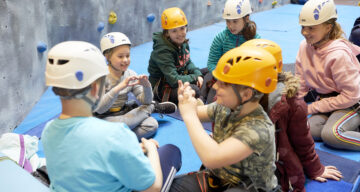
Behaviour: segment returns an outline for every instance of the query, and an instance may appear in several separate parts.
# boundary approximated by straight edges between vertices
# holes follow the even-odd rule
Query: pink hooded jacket
[[[308,105],[308,114],[332,112],[331,111],[348,108],[360,101],[360,64],[356,57],[356,55],[360,54],[360,48],[346,40],[340,39],[330,41],[321,48],[315,49],[312,45],[307,44],[305,40],[301,42],[297,57],[295,66],[296,74],[300,79],[301,86],[299,92],[299,97],[302,98],[306,95],[310,88],[321,94],[326,94],[334,92],[340,93],[339,95],[319,100]]]

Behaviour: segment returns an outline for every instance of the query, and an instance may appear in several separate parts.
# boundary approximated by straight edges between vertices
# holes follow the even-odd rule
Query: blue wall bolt
[[[97,31],[100,32],[104,29],[105,25],[104,22],[99,22],[97,27]]]
[[[43,52],[47,50],[47,45],[43,42],[38,42],[37,47],[38,52],[42,53]]]
[[[147,16],[147,21],[151,23],[152,22],[155,20],[155,15],[152,13]]]

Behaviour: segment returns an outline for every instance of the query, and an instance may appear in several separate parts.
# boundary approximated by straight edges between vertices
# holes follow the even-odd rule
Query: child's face
[[[119,46],[114,48],[114,50],[112,54],[108,59],[109,61],[113,66],[115,68],[120,71],[126,71],[128,67],[130,64],[130,46],[128,45],[121,45]]]
[[[170,29],[168,30],[168,34],[171,40],[178,45],[179,45],[183,44],[186,38],[187,28],[186,26],[181,26],[183,27],[173,28],[175,29]]]
[[[240,19],[226,19],[226,23],[227,27],[230,31],[232,34],[236,35],[238,34],[243,30],[245,23],[243,18],[238,18]]]
[[[229,108],[234,109],[236,108],[238,104],[238,100],[236,95],[233,89],[231,84],[228,84],[219,80],[217,80],[213,87],[216,91],[216,102],[219,104]]]
[[[331,29],[331,25],[327,24],[318,24],[320,25],[308,26],[302,26],[301,32],[302,34],[305,38],[308,44],[314,44],[318,42],[324,38],[329,32]]]

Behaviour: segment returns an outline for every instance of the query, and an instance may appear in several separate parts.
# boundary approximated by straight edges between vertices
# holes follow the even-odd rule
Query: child
[[[137,75],[136,73],[128,68],[130,64],[130,49],[131,43],[127,36],[119,32],[113,32],[104,35],[100,42],[101,46],[101,50],[105,56],[109,64],[109,68],[110,74],[106,76],[105,87],[105,91],[106,93],[100,102],[99,106],[96,110],[96,112],[109,121],[126,123],[135,133],[138,137],[139,141],[143,137],[147,138],[151,137],[155,134],[158,127],[158,123],[156,119],[150,116],[152,112],[169,113],[175,112],[177,108],[175,104],[170,102],[160,103],[160,104],[153,102],[153,95],[150,83],[145,75]],[[143,105],[134,107],[128,99],[128,93],[133,93],[134,95]]]
[[[154,91],[155,99],[162,101],[171,101],[175,103],[178,102],[177,98],[178,80],[185,82],[189,82],[191,87],[196,91],[196,97],[199,97],[199,89],[202,85],[203,80],[202,75],[199,69],[195,67],[190,58],[190,51],[188,43],[188,39],[186,39],[187,27],[187,20],[185,14],[180,8],[172,7],[163,11],[161,18],[163,32],[158,32],[153,34],[153,50],[150,59],[148,69],[150,82]]]
[[[278,173],[278,177],[283,191],[289,191],[290,189],[295,192],[305,191],[304,185],[306,180],[304,171],[309,178],[322,182],[325,182],[327,178],[331,179],[338,180],[342,177],[340,172],[334,166],[323,166],[315,150],[315,145],[310,133],[307,121],[307,117],[306,104],[303,100],[296,97],[297,91],[299,87],[298,79],[289,72],[286,73],[282,71],[282,58],[281,49],[279,45],[272,41],[263,39],[254,39],[244,43],[242,47],[248,46],[250,47],[254,46],[262,48],[271,53],[276,59],[278,75],[278,82],[275,91],[264,95],[260,102],[274,124],[276,129],[276,147],[277,155],[276,164]]]
[[[215,90],[211,88],[215,81],[213,77],[211,72],[215,69],[217,63],[221,56],[229,50],[239,46],[246,41],[252,39],[261,37],[256,33],[256,24],[250,20],[250,13],[252,13],[251,6],[249,0],[227,0],[223,12],[223,17],[226,21],[226,28],[215,37],[210,48],[209,56],[208,58],[207,67],[210,73],[207,73],[204,77],[204,85],[201,90],[201,94],[203,97],[204,102],[209,103],[213,102],[213,99],[215,94]]]
[[[263,93],[270,93],[276,88],[277,74],[274,57],[266,51],[255,47],[247,48],[238,47],[227,52],[221,57],[213,74],[217,81],[214,85],[216,92],[217,100],[209,105],[197,106],[197,101],[194,97],[194,91],[190,88],[188,83],[179,82],[179,109],[186,126],[195,149],[206,169],[202,171],[181,176],[175,179],[170,191],[192,192],[213,191],[280,191],[275,174],[275,130],[271,121],[259,103]],[[213,137],[209,136],[203,128],[200,121],[211,121],[215,122]]]
[[[349,37],[349,41],[350,41],[355,44],[355,45],[360,46],[360,17],[359,17],[355,20],[354,24],[353,29],[352,27],[351,33]],[[360,53],[359,55],[357,55],[358,60],[360,63]]]
[[[53,120],[47,124],[42,134],[42,140],[47,163],[47,168],[51,184],[51,191],[129,191],[133,190],[142,191],[160,191],[161,186],[167,179],[171,181],[170,169],[180,169],[181,157],[179,149],[172,145],[163,146],[157,150],[158,144],[155,140],[149,140],[142,138],[140,146],[134,133],[123,123],[110,122],[92,117],[92,111],[96,106],[103,93],[105,77],[109,72],[104,58],[99,49],[90,43],[78,41],[67,41],[54,46],[49,52],[46,67],[46,86],[53,86],[54,93],[60,96],[62,105],[62,112],[58,118]],[[168,158],[172,159],[164,159],[164,154]]]
[[[62,112],[58,118],[48,123],[43,132],[42,137],[47,164],[47,168],[50,178],[52,191],[96,191],[129,191],[133,190],[144,191],[160,191],[163,182],[165,182],[167,177],[170,182],[173,175],[168,173],[174,169],[179,170],[181,162],[181,155],[179,149],[172,145],[165,145],[157,150],[158,143],[154,140],[141,139],[142,143],[139,145],[136,136],[125,124],[106,121],[92,117],[92,111],[96,106],[103,93],[105,77],[109,72],[104,58],[99,49],[89,43],[78,41],[67,41],[54,46],[49,52],[46,67],[46,86],[53,86],[53,91],[60,96],[62,105]],[[165,160],[164,155],[173,158]]]
[[[340,26],[336,21],[337,17],[337,12],[333,0],[326,0],[314,1],[312,0],[305,3],[300,13],[299,22],[302,27],[301,33],[306,39],[301,42],[296,61],[296,75],[300,77],[300,82],[299,97],[313,102],[307,106],[307,112],[310,116],[309,121],[311,134],[315,140],[322,139],[324,143],[335,148],[360,151],[360,134],[359,130],[360,118],[358,111],[360,96],[360,65],[356,57],[360,52],[360,48],[346,40],[342,37],[343,32]]]

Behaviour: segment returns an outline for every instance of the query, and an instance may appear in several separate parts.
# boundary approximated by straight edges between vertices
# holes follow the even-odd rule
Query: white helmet
[[[333,0],[309,0],[303,6],[299,16],[299,24],[303,26],[311,26],[321,24],[333,18],[337,18],[337,11]]]
[[[81,89],[86,87],[92,83],[99,78],[108,74],[109,72],[106,62],[105,58],[97,47],[89,43],[81,41],[66,41],[56,45],[49,51],[47,60],[45,76],[46,76],[46,85],[56,87],[68,89]]]
[[[131,43],[128,37],[124,34],[120,32],[112,32],[103,36],[100,42],[101,51],[103,54],[106,50],[122,45],[131,45]]]
[[[251,5],[249,1],[250,0],[227,0],[223,11],[223,19],[238,19],[243,17],[251,13],[252,13]]]

